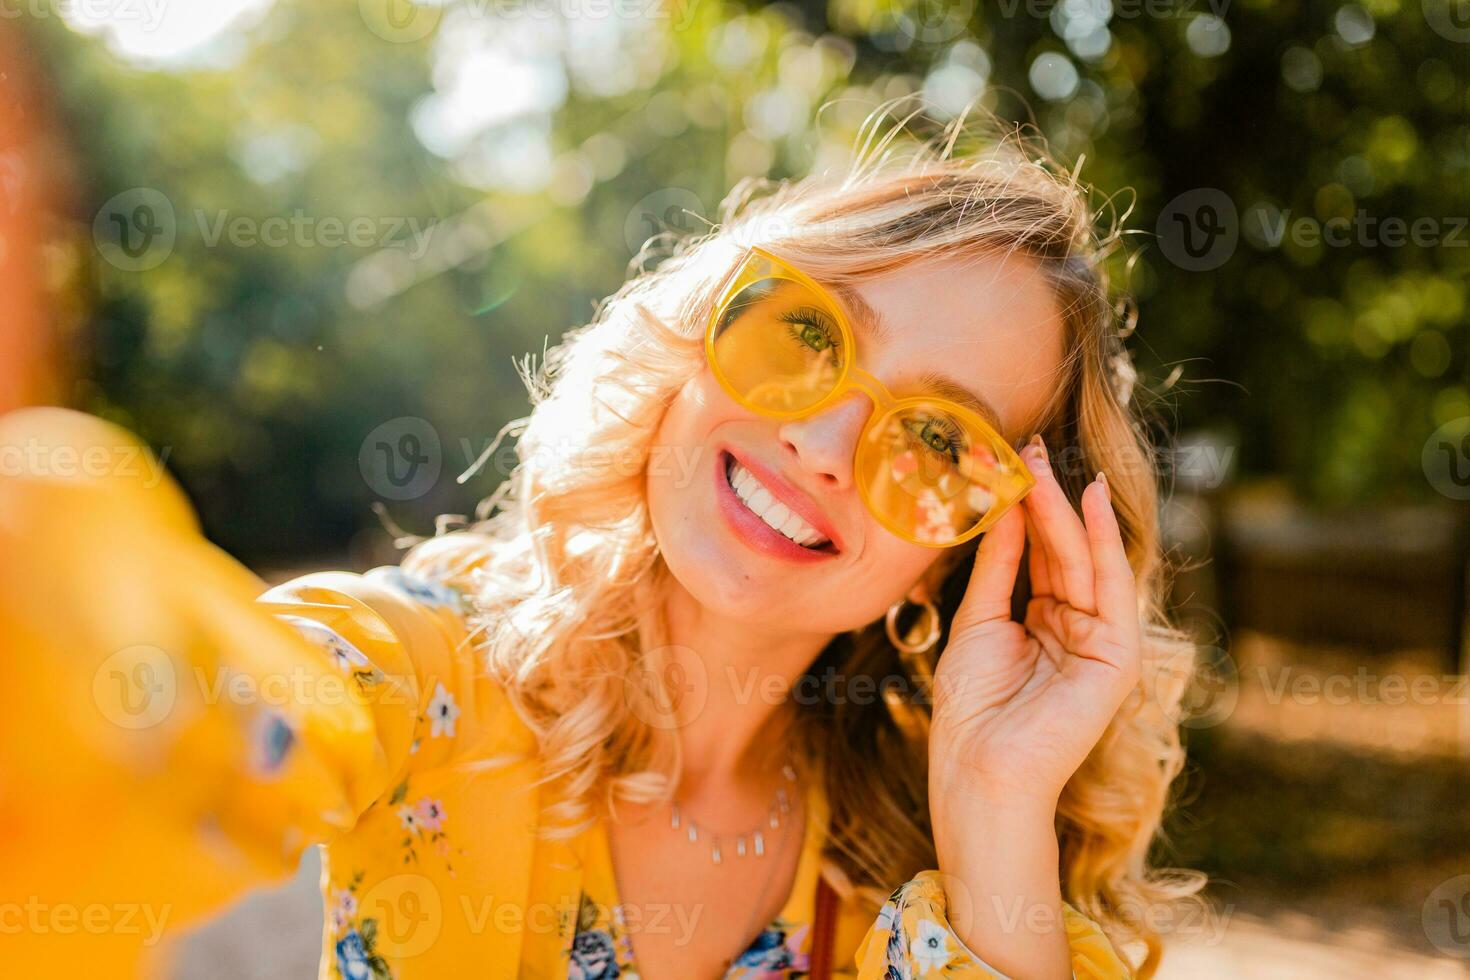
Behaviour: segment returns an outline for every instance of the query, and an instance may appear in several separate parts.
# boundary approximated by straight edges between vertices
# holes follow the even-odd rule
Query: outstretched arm
[[[263,593],[265,583],[204,539],[186,499],[145,448],[124,429],[62,409],[29,409],[0,417],[0,700],[0,893],[7,972],[15,976],[138,975],[157,954],[162,933],[211,912],[250,886],[289,875],[304,847],[349,827],[408,767],[450,750],[440,743],[411,754],[412,742],[430,727],[429,707],[471,713],[473,697],[454,610],[420,602],[383,570],[366,575],[322,572]]]

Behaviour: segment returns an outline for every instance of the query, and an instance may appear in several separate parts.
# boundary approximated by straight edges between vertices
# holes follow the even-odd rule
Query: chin
[[[691,514],[683,514],[661,522],[656,510],[652,521],[660,552],[674,580],[701,607],[718,616],[765,626],[779,614],[776,610],[782,599],[791,599],[789,579],[755,567],[750,556],[740,554],[733,543],[719,534],[696,530],[709,527]]]
[[[759,609],[769,601],[761,594],[778,585],[751,567],[714,535],[691,533],[684,529],[667,535],[659,532],[659,520],[653,521],[660,551],[673,578],[701,605],[717,613],[733,616],[748,608]],[[683,529],[700,527],[692,517],[679,523]]]

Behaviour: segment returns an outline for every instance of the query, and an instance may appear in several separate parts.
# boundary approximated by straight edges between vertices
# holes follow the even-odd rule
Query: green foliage
[[[367,29],[359,3],[278,0],[224,65],[145,71],[53,16],[21,22],[43,57],[79,171],[70,238],[87,257],[83,405],[129,424],[162,448],[204,512],[208,533],[232,551],[254,559],[341,547],[380,497],[358,469],[364,438],[387,419],[426,418],[440,436],[444,470],[429,491],[389,505],[404,524],[423,529],[437,512],[467,513],[499,478],[491,471],[461,487],[452,479],[526,402],[511,359],[589,319],[595,302],[618,287],[639,244],[658,230],[697,231],[729,187],[744,175],[782,177],[829,165],[879,99],[922,89],[945,106],[983,89],[981,103],[1012,119],[1033,117],[1067,166],[1085,158],[1084,174],[1128,221],[1139,260],[1125,279],[1141,303],[1134,349],[1146,382],[1183,372],[1167,403],[1182,429],[1212,429],[1239,443],[1246,473],[1289,473],[1306,496],[1328,502],[1430,494],[1418,459],[1432,429],[1470,411],[1464,336],[1470,231],[1453,223],[1470,212],[1467,46],[1440,35],[1418,3],[1246,2],[1224,5],[1223,29],[1201,4],[1116,2],[1104,29],[1087,31],[1089,3],[907,4],[870,0],[744,8],[721,3],[559,5],[594,12],[572,31],[543,4],[446,3],[436,34],[395,44]],[[174,208],[178,241],[161,265],[135,273],[98,259],[89,226],[106,201],[137,186],[161,191]],[[1182,268],[1154,239],[1158,218],[1174,198],[1204,187],[1225,192],[1244,232],[1229,259],[1206,272]],[[1459,244],[1314,243],[1289,231],[1276,245],[1251,232],[1262,216],[1350,220],[1361,211],[1374,219],[1431,219]],[[327,220],[416,223],[433,231],[424,261],[404,232],[392,247],[242,240],[219,221],[297,216],[324,234]],[[434,107],[452,99],[481,125],[426,149]],[[456,97],[454,77],[482,49],[533,74],[468,73]],[[492,119],[529,90],[540,100]],[[654,12],[639,22],[605,12]]]

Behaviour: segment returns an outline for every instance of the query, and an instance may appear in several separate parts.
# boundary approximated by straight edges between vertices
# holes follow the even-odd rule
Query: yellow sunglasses
[[[722,286],[704,341],[710,367],[722,387],[743,407],[772,418],[808,417],[855,388],[867,394],[874,404],[855,450],[854,473],[859,493],[868,509],[887,530],[912,543],[941,548],[961,544],[988,529],[1036,483],[1012,446],[974,410],[939,396],[894,397],[876,377],[857,366],[854,334],[843,306],[815,280],[765,249],[753,246]]]

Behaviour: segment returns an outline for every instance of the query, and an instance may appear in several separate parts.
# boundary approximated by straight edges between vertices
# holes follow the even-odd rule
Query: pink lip
[[[716,490],[721,512],[735,531],[755,549],[769,555],[794,561],[813,562],[833,557],[842,550],[841,541],[813,501],[781,476],[726,447],[716,453],[715,478],[717,482]],[[759,479],[776,498],[832,542],[829,548],[815,550],[798,545],[763,522],[740,501],[726,479],[724,457],[727,452]]]

